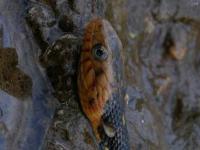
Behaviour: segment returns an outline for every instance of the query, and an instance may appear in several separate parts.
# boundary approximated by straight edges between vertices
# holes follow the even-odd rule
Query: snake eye
[[[101,44],[97,44],[93,46],[92,51],[93,56],[98,60],[106,60],[108,56],[108,53],[106,49],[105,50],[105,46],[104,48]]]

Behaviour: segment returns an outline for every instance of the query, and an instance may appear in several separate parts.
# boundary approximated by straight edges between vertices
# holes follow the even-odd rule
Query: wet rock
[[[113,1],[71,0],[32,0],[27,2],[16,0],[0,0],[0,42],[2,47],[12,47],[16,49],[18,56],[19,68],[29,75],[33,82],[32,89],[32,97],[23,101],[12,96],[0,90],[0,105],[3,122],[8,130],[8,139],[0,135],[0,143],[7,141],[8,145],[1,144],[2,148],[12,149],[13,144],[15,149],[25,149],[29,148],[38,149],[42,148],[51,150],[60,149],[87,149],[92,150],[96,149],[96,145],[90,125],[82,114],[78,101],[76,85],[76,69],[78,61],[78,47],[74,45],[80,42],[78,39],[82,35],[85,24],[92,18],[98,16],[102,16],[110,21],[118,33],[124,46],[122,53],[124,58],[125,68],[125,75],[126,85],[128,86],[126,99],[128,103],[126,116],[128,129],[130,137],[131,148],[145,150],[170,149],[174,150],[199,149],[200,134],[199,123],[199,101],[200,97],[199,64],[200,60],[199,49],[199,0],[181,0],[177,1],[155,0],[127,0],[123,1],[119,0]],[[50,93],[54,93],[57,99],[61,103],[52,104],[55,100]],[[58,108],[52,122],[51,121],[56,105]],[[38,57],[39,54],[44,55],[44,52],[48,52],[46,56],[40,59]],[[22,18],[28,9],[26,19],[28,23]],[[70,33],[71,38],[66,36],[66,32]],[[10,110],[7,114],[5,110]],[[14,59],[8,61],[17,61]]]
[[[0,48],[0,89],[3,90],[16,97],[18,97],[22,98],[31,95],[32,86],[32,82],[30,78],[26,75],[19,69],[17,68],[18,62],[18,58],[15,49],[7,48]]]
[[[184,149],[196,149],[196,146],[198,147],[199,145],[200,144],[196,141],[199,139],[198,135],[199,134],[194,131],[197,131],[199,128],[200,123],[199,116],[200,118],[200,113],[198,109],[196,109],[188,110],[185,105],[183,100],[183,95],[178,95],[176,98],[175,106],[174,107],[173,118],[172,127],[175,134],[179,137],[181,137],[186,140],[185,143],[183,150]],[[194,143],[197,145],[195,146],[195,147],[188,143]]]
[[[45,52],[41,57],[41,61],[44,66],[46,69],[47,74],[54,88],[56,97],[61,101],[65,101],[70,98],[68,97],[73,94],[74,94],[75,90],[71,95],[72,89],[77,84],[72,82],[72,81],[76,80],[76,77],[75,77],[77,69],[78,63],[79,54],[80,46],[80,39],[72,34],[68,34],[63,36],[58,39],[50,46],[48,48]]]
[[[59,20],[59,25],[58,23],[59,27],[60,28],[62,29],[62,31],[67,32],[73,32],[75,27],[74,23],[73,22],[68,16],[64,15],[62,16],[61,16]]]
[[[195,19],[198,23],[200,20],[200,13],[199,15],[200,7],[199,8],[200,4],[199,0],[192,0],[188,1],[186,0],[182,0],[178,2],[178,6],[179,8],[177,13],[176,18],[184,18],[190,20],[194,20],[195,22]]]
[[[0,47],[3,47],[3,27],[0,23]]]
[[[50,44],[55,41],[58,37],[60,37],[62,33],[58,27],[57,28],[57,24],[54,12],[51,9],[48,5],[43,4],[43,5],[35,3],[31,4],[28,5],[30,5],[28,11],[27,17],[26,17],[31,29],[32,29],[36,39],[38,43],[42,50],[45,50],[48,46]]]
[[[172,58],[176,59],[177,60],[182,60],[185,56],[188,49],[188,42],[187,44],[190,35],[188,33],[189,29],[190,28],[182,24],[175,24],[172,28],[170,32],[166,35],[165,43],[164,44],[166,51],[168,51]]]
[[[153,16],[154,16],[157,21],[169,21],[170,19],[174,19],[173,18],[176,14],[178,10],[178,3],[177,1],[169,0],[171,1],[159,0],[157,2],[156,0],[155,7],[152,11]]]
[[[1,150],[14,149],[19,149],[23,150],[31,148],[34,149],[40,149],[47,131],[49,127],[50,121],[53,115],[55,108],[55,99],[51,93],[51,87],[42,71],[38,62],[37,63],[38,57],[39,47],[35,41],[25,19],[25,14],[27,5],[24,1],[12,0],[0,0],[0,22],[3,26],[3,49],[7,50],[0,54],[6,57],[1,58],[1,62],[6,64],[2,64],[1,68],[4,73],[6,80],[2,81],[1,79],[1,84],[7,84],[3,81],[8,81],[9,85],[5,88],[10,90],[0,90],[0,106],[3,112],[3,117],[2,115],[1,120],[5,125],[8,130],[8,134],[0,136]],[[7,80],[12,79],[14,80]],[[32,83],[31,85],[30,80]]]
[[[64,110],[60,110],[56,113],[59,115],[64,115]]]
[[[142,90],[140,96],[133,101],[131,99],[132,93],[138,93],[133,90],[129,90],[130,101],[127,116],[131,143],[135,143],[131,146],[139,149],[160,149],[197,149],[190,145],[196,145],[198,148],[199,133],[193,131],[197,130],[195,126],[200,123],[193,120],[188,122],[189,125],[182,121],[187,112],[193,111],[199,108],[199,86],[198,77],[199,73],[198,69],[194,69],[193,58],[198,63],[199,55],[196,49],[199,49],[199,43],[196,48],[194,40],[200,38],[193,33],[198,33],[199,27],[197,15],[198,8],[192,10],[192,6],[189,14],[184,8],[190,8],[192,1],[164,1],[154,1],[126,2],[120,7],[118,11],[112,11],[111,16],[117,12],[124,11],[124,5],[127,15],[123,16],[124,22],[119,21],[120,18],[111,17],[112,22],[115,24],[120,24],[125,30],[119,31],[122,40],[124,44],[125,63],[127,84]],[[145,138],[140,136],[144,128],[142,125],[148,126],[148,121],[140,116],[138,121],[131,122],[138,117],[133,117],[133,114],[138,115],[147,110],[154,118],[156,120],[153,126],[158,130],[153,132],[155,137],[159,137],[159,143],[149,143],[144,144],[143,141],[150,141]],[[174,106],[176,102],[175,98],[179,92],[184,93],[182,97],[183,108],[179,114],[181,120],[177,121],[172,119],[172,115],[174,111]],[[152,14],[154,29],[149,35],[148,31],[144,33],[145,26],[147,27],[147,21],[145,22],[143,18],[151,18]],[[182,133],[186,134],[187,130],[189,133],[187,138],[183,138],[180,134]],[[137,37],[126,36],[130,33],[136,33]],[[173,129],[173,125],[177,125],[176,131],[180,129],[176,134]],[[167,43],[163,48],[163,44],[168,35]],[[180,12],[184,12],[180,18],[178,17]],[[157,95],[155,91],[160,91],[160,96]],[[148,127],[148,132],[153,130]],[[141,7],[144,12],[140,12]],[[142,124],[137,126],[137,122]],[[192,25],[195,21],[195,27]],[[184,17],[185,21],[182,20]],[[115,6],[114,4],[110,6]]]
[[[157,77],[154,83],[156,91],[156,95],[159,95],[163,93],[164,92],[166,92],[167,88],[168,88],[170,83],[171,83],[171,81],[170,77]]]
[[[59,100],[60,104],[59,105],[60,110],[58,110],[57,114],[54,119],[50,130],[46,139],[45,149],[76,149],[78,150],[80,145],[85,149],[93,150],[95,146],[94,143],[94,138],[91,133],[91,130],[89,130],[89,125],[82,115],[80,111],[78,100],[78,96],[76,84],[76,76],[79,59],[80,43],[81,45],[80,39],[72,34],[67,34],[60,37],[53,43],[47,49],[41,57],[42,63],[46,70],[46,72],[54,88],[54,93],[55,97]]]
[[[42,63],[46,66],[53,66],[58,65],[63,66],[66,70],[67,72],[65,73],[70,74],[75,74],[76,69],[78,62],[79,54],[81,43],[81,39],[71,34],[67,34],[63,36],[62,36],[59,38],[50,46],[48,48],[45,52],[41,58],[42,59]],[[77,59],[74,59],[75,58]]]
[[[186,15],[179,17],[180,12],[184,11],[183,7],[189,7],[181,1],[149,1],[143,0],[139,2],[133,1],[123,1],[107,2],[103,5],[98,5],[102,10],[93,5],[94,3],[88,0],[82,1],[57,1],[53,7],[55,14],[61,19],[59,27],[66,33],[71,26],[71,22],[77,27],[73,29],[77,34],[77,30],[82,30],[87,21],[97,12],[101,12],[105,11],[106,18],[111,21],[114,26],[121,37],[124,45],[124,49],[123,53],[125,57],[127,83],[130,87],[127,91],[129,98],[128,108],[126,116],[130,135],[131,147],[141,149],[177,149],[178,145],[184,145],[183,139],[180,135],[182,131],[176,132],[171,125],[177,126],[173,123],[173,118],[170,114],[174,113],[174,101],[173,97],[176,97],[177,91],[181,89],[182,93],[187,93],[184,101],[184,105],[192,109],[197,101],[194,97],[198,97],[197,92],[198,94],[197,71],[188,66],[193,66],[191,59],[195,54],[193,50],[191,35],[191,24],[184,22],[181,18],[188,19]],[[77,148],[74,144],[68,145],[68,141],[74,143],[74,139],[70,136],[72,134],[76,135],[72,128],[68,127],[70,121],[67,121],[63,118],[77,118],[76,114],[78,109],[77,103],[71,103],[77,98],[72,96],[76,93],[70,90],[74,78],[67,78],[66,85],[61,88],[59,94],[66,87],[67,91],[64,95],[66,100],[67,106],[61,105],[64,109],[64,116],[60,117],[59,128],[53,129],[53,133],[59,137],[64,137],[65,144],[58,138],[49,138],[48,141],[56,141],[66,148],[70,149]],[[64,60],[62,56],[52,53],[52,57],[49,57],[48,67],[53,69],[50,74],[52,74],[57,63],[65,64],[67,74],[75,75],[76,70],[71,69],[71,63]],[[179,121],[182,128],[183,127],[182,114],[181,112]],[[190,15],[189,19],[194,21],[197,14]],[[64,15],[70,22],[61,22]],[[167,53],[172,59],[166,59],[163,55]],[[197,129],[190,128],[192,134]],[[187,98],[193,101],[190,106]],[[159,102],[157,95],[162,95]],[[50,129],[49,137],[53,134]],[[55,59],[54,54],[61,62]],[[183,113],[187,112],[184,106]],[[187,142],[192,143],[189,137]],[[195,121],[189,121],[192,125]],[[197,135],[191,138],[197,139]],[[74,55],[68,54],[70,58]],[[58,50],[58,54],[63,52]],[[69,106],[75,108],[71,110]],[[60,49],[59,43],[57,48]],[[61,26],[69,26],[66,28]],[[57,70],[61,70],[58,66]],[[184,150],[184,146],[180,147]],[[64,74],[64,71],[59,73]],[[173,61],[175,60],[182,60],[180,61]]]
[[[101,5],[102,2],[98,2],[100,5],[95,5],[96,1],[86,0],[77,0],[73,1],[69,0],[59,0],[55,1],[55,6],[54,4],[53,8],[58,16],[67,16],[68,19],[69,17],[77,28],[78,31],[82,31],[83,28],[86,23],[93,17],[93,12],[95,16],[95,10],[99,9],[94,7],[96,7]],[[99,8],[100,9],[103,7]]]
[[[145,32],[149,33],[149,34],[153,32],[155,28],[155,23],[153,19],[149,17],[146,17],[145,20],[146,25],[145,30]]]
[[[120,1],[118,1],[118,5],[114,7],[121,7],[122,8],[120,9],[120,8],[117,10],[112,10],[116,12],[112,14],[116,17],[115,20],[118,20],[121,16],[125,19],[123,19],[123,21],[127,21],[127,23],[131,25],[131,26],[128,25],[127,27],[129,31],[130,33],[130,31],[134,33],[138,34],[144,31],[145,27],[145,19],[150,16],[150,11],[154,6],[155,5],[154,1],[150,1],[142,0],[137,2],[133,2],[130,0],[128,0],[123,3],[120,3]],[[129,15],[122,16],[124,14],[121,14],[120,16],[120,11],[122,9],[124,9],[126,15],[129,12],[133,12]],[[119,15],[118,17],[116,13],[117,11]],[[137,17],[139,16],[143,16],[143,18]],[[144,8],[146,9],[141,9],[139,8]],[[108,10],[111,8],[107,8]],[[132,26],[133,24],[135,26]],[[125,6],[125,10],[124,8]]]
[[[6,126],[3,122],[0,122],[0,136],[5,135],[8,131],[8,130]]]
[[[179,122],[183,116],[182,117],[183,113],[183,108],[184,110],[183,106],[184,107],[183,101],[181,97],[177,97],[174,108],[173,116],[174,122],[176,125],[174,126],[178,126]]]

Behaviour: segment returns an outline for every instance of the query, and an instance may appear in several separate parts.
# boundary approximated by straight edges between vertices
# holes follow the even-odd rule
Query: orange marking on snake
[[[88,37],[84,39],[84,42],[91,42],[92,38],[90,37]]]
[[[86,48],[82,51],[86,52],[90,52],[90,49],[88,48]]]
[[[92,63],[89,67],[88,65],[88,68],[86,70],[86,74],[88,74],[91,69],[93,69]]]
[[[108,22],[102,19],[93,19],[86,27],[85,32],[83,40],[83,48],[81,52],[81,60],[79,66],[78,83],[79,95],[82,108],[85,114],[90,121],[93,128],[93,130],[98,140],[100,139],[100,136],[98,132],[98,128],[101,124],[101,118],[103,114],[104,110],[104,107],[106,103],[109,99],[112,89],[111,90],[110,82],[111,84],[113,79],[112,72],[112,65],[111,67],[112,56],[108,56],[108,59],[104,60],[105,61],[100,61],[94,58],[92,51],[92,47],[96,44],[99,43],[105,47],[108,52],[108,55],[112,53],[110,49],[108,48],[107,43],[105,36],[105,28],[110,28],[110,26]],[[94,70],[94,74],[90,71]],[[87,53],[84,52],[89,52]]]
[[[83,59],[83,61],[82,59],[80,63],[82,64],[87,62],[91,60],[89,59],[91,58],[87,57]]]

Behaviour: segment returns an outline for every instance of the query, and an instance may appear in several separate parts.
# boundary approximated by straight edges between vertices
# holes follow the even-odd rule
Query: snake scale
[[[125,106],[123,98],[122,89],[122,62],[120,53],[122,49],[122,45],[116,33],[108,21],[100,18],[96,18],[89,22],[85,29],[83,40],[83,44],[81,54],[79,66],[78,81],[78,86],[80,101],[83,110],[85,114],[89,120],[92,126],[94,133],[99,144],[99,149],[106,150],[128,150],[130,149],[128,136],[126,124],[125,122],[124,111]]]

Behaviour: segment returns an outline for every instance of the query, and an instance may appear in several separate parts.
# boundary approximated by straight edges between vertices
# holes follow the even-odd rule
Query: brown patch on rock
[[[83,132],[84,136],[84,141],[88,144],[93,145],[93,140],[90,134],[90,132],[89,134],[85,128],[84,130],[84,134]]]
[[[68,32],[73,32],[75,27],[74,23],[73,22],[68,16],[64,15],[60,17],[58,24],[59,28],[63,30],[61,31]]]
[[[171,82],[171,78],[168,76],[164,76],[162,77],[163,76],[159,77],[156,79],[154,83],[156,91],[156,94],[159,95],[165,92],[168,88]]]
[[[46,50],[40,57],[40,61],[43,67],[45,67],[47,75],[50,80],[55,92],[54,94],[57,99],[61,102],[64,102],[69,101],[69,97],[75,93],[72,91],[76,91],[76,84],[74,84],[76,79],[76,74],[77,66],[79,55],[79,50],[80,42],[79,38],[71,34],[66,34],[57,40],[50,46]]]
[[[16,97],[23,97],[27,96],[31,94],[31,90],[32,84],[31,79],[20,70],[16,67],[18,63],[18,60],[17,55],[15,49],[7,48],[0,48],[0,89],[1,89]]]
[[[165,40],[164,47],[167,53],[167,55],[168,55],[172,58],[176,60],[182,60],[184,57],[187,51],[187,48],[183,47],[180,41],[176,41],[170,36],[172,35],[167,35],[166,39]]]
[[[187,49],[185,48],[179,48],[176,46],[174,46],[169,49],[170,54],[174,59],[178,60],[182,60],[184,57],[187,51]]]
[[[3,47],[3,28],[1,24],[0,25],[0,47]]]
[[[169,54],[169,56],[176,60],[182,60],[186,55],[186,53],[188,49],[187,43],[189,35],[188,33],[188,29],[185,25],[181,24],[178,24],[174,26],[173,27],[168,33],[166,36],[164,44],[164,48],[166,49],[167,54]]]

